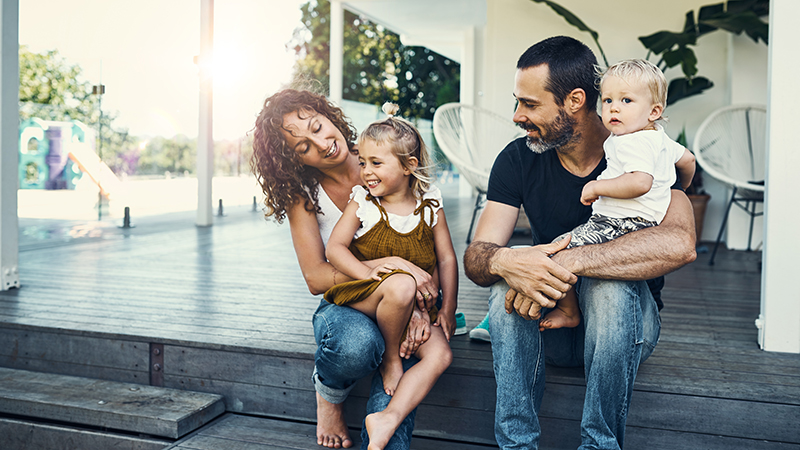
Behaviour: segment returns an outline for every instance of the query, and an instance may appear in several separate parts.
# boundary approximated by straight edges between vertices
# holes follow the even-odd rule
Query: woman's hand
[[[455,331],[456,325],[455,315],[455,311],[449,311],[444,309],[438,311],[437,319],[432,325],[442,328],[448,341],[449,342]]]
[[[438,298],[439,288],[437,276],[432,276],[414,264],[398,257],[389,257],[388,262],[395,265],[399,269],[409,272],[415,279],[417,283],[417,292],[416,296],[417,302],[417,307],[424,312],[429,311]]]
[[[400,357],[408,359],[416,352],[420,345],[428,340],[431,332],[430,325],[430,318],[427,312],[421,311],[419,308],[415,307],[412,314],[408,327],[406,339],[401,343],[399,351]]]

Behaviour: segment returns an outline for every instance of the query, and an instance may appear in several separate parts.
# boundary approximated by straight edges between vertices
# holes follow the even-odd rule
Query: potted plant
[[[689,188],[685,189],[692,206],[694,215],[697,241],[699,243],[701,238],[703,229],[705,212],[711,196],[704,191],[702,177],[703,171],[698,165]],[[685,127],[675,141],[688,148],[686,140]]]

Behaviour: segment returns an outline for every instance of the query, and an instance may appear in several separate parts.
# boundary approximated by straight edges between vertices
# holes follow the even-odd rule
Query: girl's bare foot
[[[343,404],[334,404],[327,401],[318,393],[316,393],[317,405],[317,425],[316,432],[318,445],[330,448],[347,448],[352,447],[353,443],[349,436],[349,431],[345,422],[342,408]]]
[[[541,332],[546,329],[567,328],[573,328],[578,326],[580,322],[580,315],[570,315],[558,308],[551,310],[541,321],[539,327]]]
[[[399,422],[395,423],[385,411],[367,415],[365,419],[365,424],[369,438],[369,443],[368,450],[383,450],[390,440],[399,425]]]
[[[389,362],[384,360],[379,367],[380,372],[382,376],[384,389],[387,395],[393,396],[402,377],[403,373],[402,360],[398,359],[395,361]]]

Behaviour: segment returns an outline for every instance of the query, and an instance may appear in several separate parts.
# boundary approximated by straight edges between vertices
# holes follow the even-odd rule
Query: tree
[[[196,165],[196,140],[187,138],[181,134],[172,138],[156,137],[144,143],[143,147],[138,154],[138,162],[137,172],[141,174],[161,175],[167,172],[174,174],[181,174],[187,172],[194,172]]]
[[[398,102],[402,114],[411,117],[431,119],[436,108],[443,103],[458,101],[460,65],[424,47],[404,46],[398,35],[349,11],[344,12],[344,66],[343,95],[345,99],[380,105],[386,101]],[[294,82],[300,84],[309,79],[318,81],[326,94],[329,90],[330,4],[328,0],[312,0],[301,6],[303,26],[296,29],[287,47],[294,49],[298,57],[295,67]]]
[[[19,95],[20,107],[20,121],[35,117],[46,120],[61,121],[78,120],[101,132],[102,158],[116,173],[133,173],[135,166],[131,167],[129,163],[138,146],[138,139],[129,136],[127,129],[115,129],[112,124],[118,114],[105,111],[101,114],[98,96],[92,94],[92,84],[84,80],[80,66],[68,64],[59,54],[57,50],[52,50],[41,53],[34,53],[28,50],[27,46],[21,45],[19,51],[20,81]]]

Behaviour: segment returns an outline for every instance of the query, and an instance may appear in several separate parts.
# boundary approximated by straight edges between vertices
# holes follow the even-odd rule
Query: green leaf
[[[715,31],[716,27],[707,23],[706,21],[714,19],[725,13],[724,4],[720,3],[719,4],[707,5],[700,8],[698,15],[698,27],[697,25],[698,35],[703,35]]]
[[[663,55],[664,61],[667,65],[668,68],[673,67],[680,64],[684,75],[688,78],[692,78],[697,72],[697,59],[693,50],[687,47],[679,47],[678,49],[665,52]]]
[[[663,54],[664,62],[666,63],[666,67],[668,68],[680,65],[685,77],[690,79],[697,74],[697,59],[693,49],[686,47],[680,47],[677,49],[668,51]]]
[[[756,43],[760,39],[766,43],[768,42],[768,24],[762,21],[756,14],[750,11],[734,14],[727,13],[716,16],[717,17],[702,20],[701,23],[738,34],[744,32]]]
[[[671,105],[682,99],[697,95],[712,87],[713,87],[713,82],[704,77],[695,77],[691,79],[685,78],[677,78],[672,80],[669,84],[668,88],[667,105]]]
[[[729,0],[726,5],[728,13],[735,14],[750,11],[760,17],[769,15],[769,0]]]
[[[547,0],[530,0],[536,3],[544,3],[565,19],[568,23],[581,31],[588,32],[592,37],[600,52],[606,66],[609,65],[604,52],[599,42],[599,34],[594,30],[590,28],[574,14],[565,8],[554,2]]]
[[[675,140],[676,142],[680,144],[684,147],[688,147],[686,132],[685,126],[684,125],[681,132]]]
[[[576,16],[568,10],[554,2],[547,0],[532,0],[533,2],[546,4],[558,14],[565,18],[568,23],[582,31],[589,32],[596,40],[599,34],[590,28]]]
[[[696,35],[693,33],[677,33],[666,31],[660,31],[648,36],[639,37],[640,42],[649,50],[656,54],[660,54],[677,46],[684,47],[688,45],[692,45],[696,43]]]

